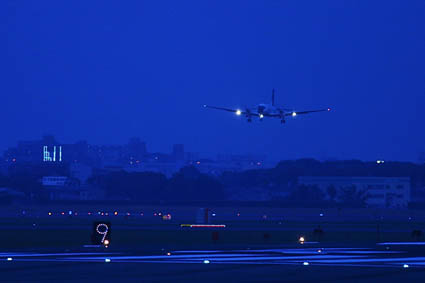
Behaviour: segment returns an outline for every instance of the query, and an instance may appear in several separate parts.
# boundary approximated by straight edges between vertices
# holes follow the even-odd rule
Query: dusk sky
[[[226,153],[250,153],[264,155],[273,160],[305,157],[373,160],[377,159],[417,161],[420,153],[425,151],[425,5],[423,0],[395,1],[298,1],[53,1],[2,1],[0,5],[0,60],[1,128],[0,151],[15,145],[18,140],[40,139],[43,134],[53,134],[64,144],[86,139],[91,144],[124,144],[130,137],[137,136],[146,141],[148,150],[170,152],[173,143],[185,143],[186,150],[205,154]],[[203,104],[235,108],[270,102],[272,88],[276,89],[276,103],[287,108],[303,110],[331,107],[333,111],[296,117],[281,125],[279,119],[267,119],[249,124],[245,118],[229,113],[202,108]]]

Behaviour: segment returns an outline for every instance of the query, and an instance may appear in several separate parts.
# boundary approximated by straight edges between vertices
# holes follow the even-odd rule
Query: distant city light
[[[108,239],[105,239],[103,243],[105,246],[108,246],[110,242],[109,241]]]
[[[376,163],[379,164],[383,164],[386,162],[383,160],[377,160]]]
[[[12,261],[14,259],[10,257],[9,258],[8,256],[7,261]]]
[[[303,262],[303,264],[304,266],[308,266],[309,264],[309,262]]]
[[[48,212],[48,215],[51,216],[53,214],[50,212]]]
[[[323,217],[323,213],[320,213],[319,216],[322,217]]]
[[[203,263],[205,264],[209,264],[211,262],[208,260],[204,260]]]
[[[114,215],[118,215],[118,212],[116,211],[115,210]]]
[[[298,241],[299,241],[299,243],[303,244],[305,242],[305,238],[302,236],[301,236]]]
[[[236,112],[236,115],[239,115],[237,116],[241,115],[242,111],[241,113],[241,110],[238,109]]]
[[[46,162],[62,162],[62,146],[53,146],[53,151],[51,152],[49,151],[48,146],[43,146],[43,161]],[[57,156],[58,154],[58,158]]]
[[[298,115],[297,114],[296,112],[292,112],[292,116],[294,117]]]
[[[107,258],[105,258],[105,262],[109,263],[110,261],[111,263],[111,259]]]
[[[265,117],[264,116],[263,114],[259,114],[259,116],[261,119]]]
[[[409,268],[409,265],[408,264],[404,264],[403,267],[404,268]]]

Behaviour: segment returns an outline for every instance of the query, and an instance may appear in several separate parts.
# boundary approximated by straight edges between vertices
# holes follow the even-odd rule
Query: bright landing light
[[[265,115],[261,114],[259,116],[261,119],[265,117],[263,116]]]
[[[294,117],[298,115],[297,114],[296,112],[292,112],[292,116]]]
[[[239,115],[237,116],[241,115],[242,111],[241,113],[241,110],[237,109],[239,110],[236,110],[236,115]]]

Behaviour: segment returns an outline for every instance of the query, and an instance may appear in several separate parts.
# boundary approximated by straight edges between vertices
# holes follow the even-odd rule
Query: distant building
[[[81,163],[71,163],[69,168],[70,170],[70,176],[75,179],[78,180],[80,185],[84,185],[87,184],[88,179],[91,177],[93,172],[92,167],[89,166]]]
[[[1,187],[0,190],[0,203],[3,201],[8,200],[23,199],[25,198],[25,194],[16,190],[8,188]]]
[[[146,143],[141,141],[140,138],[135,137],[130,139],[128,143],[124,148],[123,152],[124,154],[124,158],[126,159],[126,163],[134,163],[138,161],[142,161],[145,157],[147,153],[146,144]]]
[[[335,199],[337,202],[343,190],[349,188],[354,188],[356,192],[364,191],[366,197],[365,201],[368,206],[394,208],[398,208],[407,207],[410,200],[410,177],[333,177],[311,176],[302,176],[298,178],[299,185],[316,186],[323,191],[323,193],[329,197],[329,188],[335,188],[336,197]]]
[[[183,163],[170,162],[150,161],[146,161],[148,162],[143,162],[133,166],[129,166],[122,169],[123,170],[127,172],[152,172],[161,173],[164,175],[169,178],[173,176],[173,174],[177,173],[184,165]]]
[[[184,145],[182,144],[174,144],[173,146],[173,150],[172,154],[175,160],[178,161],[183,161],[185,158]]]

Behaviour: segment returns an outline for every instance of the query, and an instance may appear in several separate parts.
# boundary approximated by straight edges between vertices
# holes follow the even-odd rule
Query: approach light
[[[242,114],[241,110],[237,109],[239,110],[236,110],[236,115],[238,115],[238,116]]]
[[[296,112],[292,112],[292,116],[294,117],[298,115],[297,114]]]

